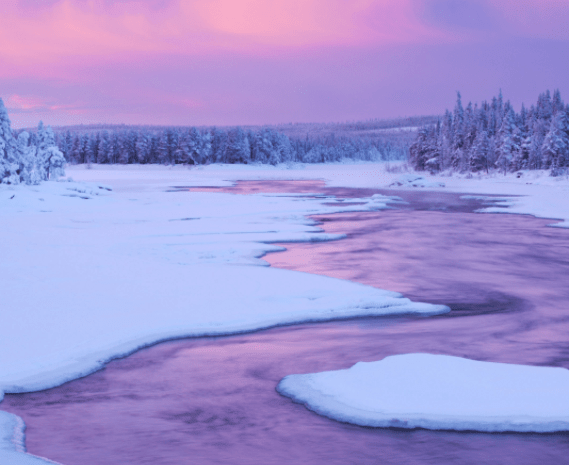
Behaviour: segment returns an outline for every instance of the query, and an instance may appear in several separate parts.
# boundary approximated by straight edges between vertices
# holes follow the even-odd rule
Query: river
[[[518,215],[475,213],[482,203],[453,194],[416,191],[390,191],[327,188],[320,182],[245,182],[223,190],[243,194],[260,191],[325,193],[348,199],[380,193],[400,196],[408,202],[389,210],[314,216],[327,233],[346,233],[348,238],[334,242],[283,244],[288,250],[263,257],[273,266],[342,278],[400,292],[411,299],[449,305],[452,311],[442,316],[369,318],[274,328],[244,335],[177,340],[158,344],[123,359],[112,361],[101,371],[50,390],[6,396],[0,408],[21,416],[27,424],[26,440],[28,451],[66,465],[171,464],[322,464],[569,464],[569,434],[493,434],[466,432],[363,428],[326,419],[279,395],[274,389],[280,379],[289,374],[346,368],[359,361],[378,360],[393,354],[420,352],[461,356],[478,360],[569,367],[569,229],[546,227],[554,221]]]

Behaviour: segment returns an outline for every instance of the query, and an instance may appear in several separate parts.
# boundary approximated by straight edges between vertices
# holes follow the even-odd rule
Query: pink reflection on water
[[[471,213],[476,206],[453,195],[397,192],[413,203],[404,210],[351,213],[315,217],[327,233],[348,233],[348,239],[328,243],[284,244],[289,250],[265,256],[270,265],[348,279],[402,292],[413,299],[449,304],[453,310],[449,315],[427,318],[406,317],[366,319],[285,327],[239,336],[185,340],[161,344],[111,363],[103,371],[45,392],[6,396],[1,408],[22,416],[28,426],[27,443],[30,452],[70,465],[97,464],[263,463],[504,464],[569,463],[569,435],[541,435],[460,433],[359,428],[325,419],[276,394],[275,385],[286,374],[314,372],[348,367],[358,361],[372,361],[397,353],[424,352],[458,355],[476,359],[569,367],[569,290],[565,280],[569,270],[569,230],[544,227],[550,221],[521,216]],[[268,183],[270,192],[323,193],[357,198],[376,191],[325,188],[321,183]],[[259,181],[223,190],[242,193],[260,192],[265,186]]]

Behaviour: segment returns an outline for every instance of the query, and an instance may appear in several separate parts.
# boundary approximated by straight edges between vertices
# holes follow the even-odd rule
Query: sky
[[[542,91],[559,88],[563,97],[569,101],[569,0],[95,0],[2,0],[0,4],[0,96],[5,102],[14,128],[35,126],[41,120],[50,125],[88,124],[231,125],[348,121],[436,114],[453,107],[458,90],[465,101],[489,100],[500,90],[516,106],[534,103]]]

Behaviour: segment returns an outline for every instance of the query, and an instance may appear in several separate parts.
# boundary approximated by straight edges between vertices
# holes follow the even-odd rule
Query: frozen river
[[[371,318],[276,328],[239,336],[191,339],[163,343],[111,363],[102,371],[47,391],[6,396],[1,408],[21,416],[27,422],[27,451],[68,465],[256,463],[508,464],[569,463],[569,434],[489,434],[365,428],[338,423],[317,415],[279,395],[274,387],[285,375],[346,368],[359,361],[374,361],[389,355],[416,352],[454,355],[480,360],[569,367],[569,230],[546,227],[552,221],[517,215],[473,213],[481,204],[455,195],[423,192],[396,192],[410,203],[385,211],[316,216],[327,233],[347,233],[347,239],[326,243],[284,244],[288,251],[265,256],[272,266],[328,275],[400,292],[414,300],[450,305],[452,313],[434,317]],[[357,189],[329,189],[316,182],[249,182],[223,190],[239,193],[270,190],[281,192],[323,192],[347,199],[388,192]]]

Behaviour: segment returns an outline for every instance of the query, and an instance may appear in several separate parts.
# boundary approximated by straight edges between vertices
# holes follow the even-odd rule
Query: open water
[[[288,250],[264,257],[273,266],[333,276],[401,292],[412,299],[449,305],[451,313],[434,317],[370,318],[282,327],[236,336],[179,340],[160,344],[108,364],[104,370],[53,389],[29,394],[7,395],[0,408],[22,416],[27,425],[27,451],[67,465],[172,464],[438,464],[569,464],[569,434],[493,434],[465,432],[365,428],[339,423],[317,415],[275,392],[275,385],[288,374],[346,368],[359,361],[378,360],[393,354],[420,352],[455,355],[480,360],[569,367],[569,229],[546,227],[555,221],[516,215],[474,213],[481,203],[452,194],[324,188],[320,182],[247,182],[224,190],[243,194],[262,191],[326,193],[347,199],[381,193],[400,196],[409,202],[391,210],[316,216],[325,232],[349,234],[346,239],[327,243],[283,244]]]

